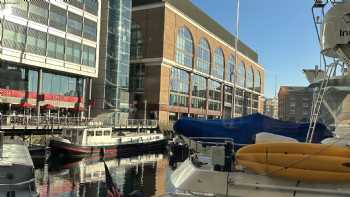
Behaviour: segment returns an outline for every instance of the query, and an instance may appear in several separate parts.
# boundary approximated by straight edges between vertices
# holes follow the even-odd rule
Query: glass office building
[[[99,62],[100,64],[100,75],[98,79],[94,80],[93,90],[98,89],[98,91],[94,92],[93,96],[96,101],[96,105],[94,108],[95,115],[104,114],[108,113],[119,119],[127,119],[129,111],[129,67],[130,45],[131,15],[131,6],[132,8],[131,0],[110,0],[102,2],[102,9],[107,11],[102,13],[101,32],[101,54]]]
[[[89,79],[97,77],[98,73],[98,66],[97,62],[99,47],[97,43],[99,42],[100,4],[100,0],[82,0],[60,1],[53,0],[39,1],[29,1],[17,0],[7,4],[3,3],[1,7],[0,44],[0,109],[3,111],[7,104],[18,104],[26,102],[37,106],[37,109],[46,104],[53,105],[58,108],[73,108],[78,106],[82,108],[86,105],[85,101],[86,89]]]

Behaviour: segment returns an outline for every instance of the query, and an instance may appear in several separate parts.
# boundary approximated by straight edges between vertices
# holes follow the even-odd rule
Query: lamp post
[[[238,59],[237,55],[238,49],[239,31],[239,27],[240,5],[240,0],[237,0],[236,13],[236,30],[235,47],[235,63],[233,71],[234,81],[233,101],[233,118],[235,118],[236,114],[236,88],[237,74],[236,70],[238,65]]]

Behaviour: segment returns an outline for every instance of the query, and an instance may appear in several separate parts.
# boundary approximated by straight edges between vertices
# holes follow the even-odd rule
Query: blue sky
[[[240,0],[240,39],[253,49],[258,52],[259,58],[259,62],[264,66],[266,78],[265,81],[265,94],[268,98],[274,96],[275,84],[275,76],[277,76],[277,87],[282,85],[305,86],[308,84],[302,72],[302,68],[312,68],[319,63],[319,46],[311,12],[311,8],[314,0],[298,0],[294,1],[274,0]],[[236,0],[193,0],[194,3],[231,32],[235,32]]]

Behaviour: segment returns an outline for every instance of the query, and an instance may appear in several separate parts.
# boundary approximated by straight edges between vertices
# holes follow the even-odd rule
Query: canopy
[[[185,118],[177,121],[174,125],[174,129],[177,133],[187,137],[205,137],[228,138],[232,138],[235,144],[253,144],[255,140],[255,135],[261,132],[265,132],[288,137],[293,138],[301,142],[304,142],[308,131],[309,123],[296,123],[277,120],[260,114],[253,114],[248,116],[227,120],[209,120]],[[318,123],[315,130],[315,134],[313,140],[314,143],[320,143],[324,139],[332,136],[332,133],[322,124]]]
[[[31,108],[35,107],[31,104],[27,102],[23,102],[17,105],[21,108]]]
[[[47,104],[43,106],[44,109],[51,110],[55,109],[55,106],[54,106],[50,104]]]

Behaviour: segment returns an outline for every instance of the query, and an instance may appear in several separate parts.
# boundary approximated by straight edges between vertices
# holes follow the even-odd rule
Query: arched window
[[[210,70],[210,50],[209,45],[206,39],[202,38],[201,37],[196,53],[197,57],[196,64],[196,68],[197,70],[207,74],[209,74]]]
[[[255,89],[254,88],[254,75],[253,71],[254,72],[252,67],[251,66],[247,68],[246,81],[246,87],[251,90]]]
[[[230,55],[227,62],[226,67],[226,80],[232,82],[234,82],[234,71],[235,63],[235,59],[233,55]]]
[[[254,90],[257,92],[261,92],[261,76],[259,71],[257,70],[255,70],[255,74],[254,85]]]
[[[141,27],[137,24],[133,22],[131,28],[131,34],[130,51],[130,58],[133,59],[139,59],[143,57],[143,40],[142,36]]]
[[[176,62],[179,64],[192,68],[193,62],[193,42],[191,34],[187,28],[185,27],[183,27],[178,30],[176,44]]]
[[[224,79],[224,57],[223,52],[221,48],[217,48],[215,51],[214,56],[214,64],[212,68],[212,72],[211,74],[215,77],[219,78],[220,79]]]
[[[242,86],[240,87],[245,87],[245,81],[246,73],[245,66],[244,62],[240,61],[242,62],[238,65],[237,70],[237,85]]]

